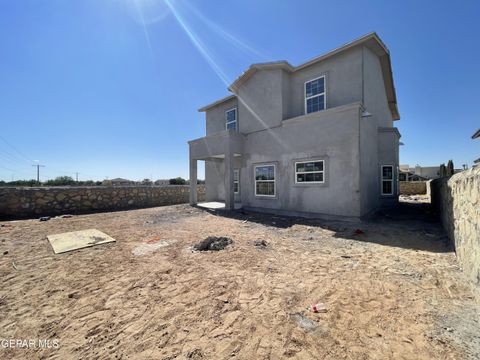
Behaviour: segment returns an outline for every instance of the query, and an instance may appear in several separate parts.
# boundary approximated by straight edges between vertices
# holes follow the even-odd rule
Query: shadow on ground
[[[245,221],[279,229],[286,229],[296,225],[315,227],[335,232],[334,237],[374,243],[381,245],[423,251],[436,252],[434,253],[452,252],[453,248],[450,243],[429,203],[401,202],[397,206],[384,210],[379,211],[370,217],[356,222],[349,221],[313,219],[275,215],[242,210],[228,211],[222,210],[200,209],[215,215]]]

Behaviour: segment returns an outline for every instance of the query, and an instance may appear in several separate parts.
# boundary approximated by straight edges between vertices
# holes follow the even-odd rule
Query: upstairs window
[[[295,162],[295,183],[324,183],[324,160],[312,160],[314,161],[302,162]]]
[[[270,164],[268,165],[255,166],[254,170],[255,172],[255,195],[260,196],[275,197],[275,165]]]
[[[228,109],[225,113],[226,121],[226,130],[232,130],[237,131],[237,108],[233,108],[229,110]]]
[[[391,165],[383,165],[381,168],[381,195],[393,195],[393,166]]]
[[[325,87],[325,75],[316,79],[309,81],[305,83],[305,113],[308,114],[314,112],[320,111],[325,109],[326,98]]]

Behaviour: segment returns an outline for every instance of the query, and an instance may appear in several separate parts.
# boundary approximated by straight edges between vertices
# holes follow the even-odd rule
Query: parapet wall
[[[106,186],[84,187],[16,187],[0,188],[0,219],[25,218],[66,214],[93,213],[93,212],[110,211],[170,205],[189,202],[189,186],[167,185],[169,186]],[[199,202],[205,200],[205,186],[200,184],[197,188]]]
[[[458,173],[448,178],[435,179],[431,183],[431,189],[432,203],[434,207],[439,214],[444,228],[455,247],[456,254],[461,265],[468,277],[476,283],[480,285],[480,168],[475,168]]]

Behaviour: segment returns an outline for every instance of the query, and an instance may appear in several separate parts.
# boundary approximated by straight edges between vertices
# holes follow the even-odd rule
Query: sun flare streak
[[[180,26],[185,32],[193,44],[216,73],[228,88],[230,80],[223,70],[220,67],[209,53],[206,47],[200,40],[196,34],[191,30],[182,16],[173,5],[170,0],[164,0],[168,7]]]

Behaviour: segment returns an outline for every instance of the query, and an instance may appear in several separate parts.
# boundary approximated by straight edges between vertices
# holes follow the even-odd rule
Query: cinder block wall
[[[89,213],[161,206],[185,203],[189,202],[189,186],[123,186],[71,187],[34,187],[0,188],[0,219],[27,218],[65,214]],[[197,188],[199,202],[205,200],[205,186],[200,184]]]
[[[412,182],[407,182],[401,181],[400,183],[399,181],[400,187],[400,194],[405,195],[422,195],[427,194],[427,189],[426,182],[422,181]]]
[[[459,261],[464,271],[472,281],[480,285],[480,168],[464,171],[454,175],[449,178],[436,179],[431,182],[431,188],[432,204],[439,213],[443,226],[454,246]]]

